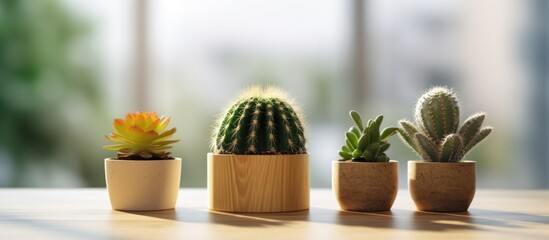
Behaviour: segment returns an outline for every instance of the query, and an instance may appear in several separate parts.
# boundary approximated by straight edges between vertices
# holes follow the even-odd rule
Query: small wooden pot
[[[283,155],[246,155],[216,154],[208,153],[208,176],[209,208],[216,211],[235,212],[284,212],[304,210],[309,209],[309,154]]]
[[[476,162],[472,161],[463,161],[456,163],[446,163],[415,161],[408,161],[408,184],[410,193],[417,209],[421,211],[444,212],[456,212],[467,211],[474,197],[476,186]]]
[[[169,160],[118,160],[107,158],[105,161],[105,169],[106,183],[109,194],[111,205],[114,210],[137,211],[149,211],[171,209],[175,207],[179,191],[181,171],[181,159],[177,158]]]
[[[379,211],[387,211],[391,209],[398,191],[398,161],[391,160],[390,162],[346,162],[334,161],[332,164],[332,186],[335,196],[339,203],[341,209],[351,211],[364,211],[368,212]]]

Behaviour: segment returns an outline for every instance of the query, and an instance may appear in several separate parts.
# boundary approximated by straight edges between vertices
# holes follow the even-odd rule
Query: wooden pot
[[[474,197],[476,186],[476,162],[472,161],[463,161],[456,163],[424,162],[422,161],[408,161],[408,184],[410,193],[417,209],[421,211],[444,212],[456,212],[467,211]]]
[[[334,161],[332,164],[332,188],[342,210],[371,212],[376,211],[387,211],[391,209],[398,191],[398,161],[391,160],[390,162],[348,162]]]
[[[107,158],[105,161],[105,169],[106,183],[109,194],[111,205],[114,210],[137,211],[149,211],[171,209],[175,207],[179,191],[181,171],[181,159],[177,158],[169,160],[118,160]]]
[[[208,153],[208,178],[209,208],[216,211],[235,212],[284,212],[304,210],[309,209],[309,154],[275,155],[246,155],[216,154]]]

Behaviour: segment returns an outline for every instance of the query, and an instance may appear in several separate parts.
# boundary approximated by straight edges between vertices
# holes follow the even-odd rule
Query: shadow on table
[[[522,228],[527,223],[543,224],[549,226],[549,216],[501,211],[472,209],[468,212],[446,213],[423,212],[399,209],[383,212],[360,212],[342,211],[334,209],[314,208],[309,210],[284,213],[232,213],[184,208],[179,208],[170,210],[149,212],[125,212],[132,214],[182,222],[201,223],[210,223],[244,227],[282,226],[297,222],[310,222],[348,226],[353,226],[375,228],[384,228],[408,230],[439,231],[462,230],[471,230],[490,231],[487,227],[510,228]]]
[[[203,210],[184,208],[178,208],[169,210],[144,212],[124,211],[126,213],[143,216],[156,218],[160,219],[191,223],[202,223],[206,224],[210,223],[236,226],[243,227],[254,227],[277,226],[285,225],[287,222],[283,220],[278,220],[265,217],[267,214],[237,213],[231,213]],[[273,213],[268,215],[271,217],[281,213]]]
[[[493,227],[505,229],[506,228],[524,228],[525,225],[531,223],[543,224],[549,226],[549,216],[501,211],[474,209],[470,209],[470,211],[453,213],[440,213],[415,211],[409,223],[402,223],[399,227],[415,230],[440,231],[462,229],[466,229],[484,231],[494,231]]]

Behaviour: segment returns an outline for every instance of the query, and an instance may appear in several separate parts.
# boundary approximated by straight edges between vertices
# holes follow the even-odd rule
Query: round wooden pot
[[[175,207],[179,191],[181,171],[181,159],[177,158],[169,160],[118,160],[107,158],[105,161],[105,169],[106,183],[112,208],[116,210],[135,211],[149,211],[171,209]]]
[[[456,212],[467,211],[474,197],[476,186],[476,162],[472,161],[463,161],[456,163],[424,162],[425,161],[408,161],[408,183],[411,196],[418,210],[422,211],[445,212]]]
[[[304,210],[309,209],[309,154],[277,155],[246,155],[216,154],[208,153],[208,178],[209,208],[216,211],[235,212],[284,212]]]
[[[334,161],[332,164],[332,186],[335,196],[339,203],[341,209],[351,211],[386,211],[391,209],[398,191],[398,162],[392,160],[388,162],[348,162]]]

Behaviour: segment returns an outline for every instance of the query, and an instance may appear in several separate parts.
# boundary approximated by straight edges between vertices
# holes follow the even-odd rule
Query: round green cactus
[[[300,114],[296,111],[296,107],[283,91],[272,87],[264,89],[255,87],[245,92],[236,103],[231,105],[217,124],[214,136],[212,140],[214,153],[221,154],[306,154],[305,144],[304,129]]]

